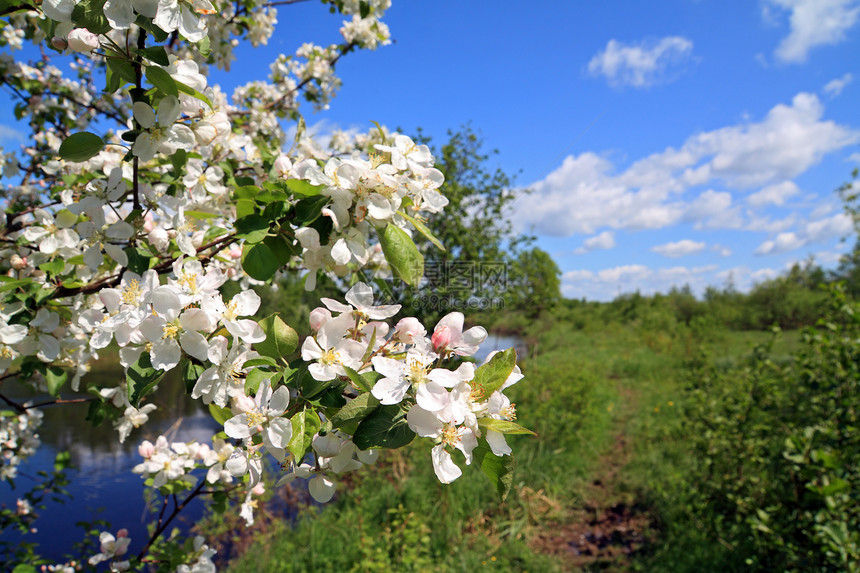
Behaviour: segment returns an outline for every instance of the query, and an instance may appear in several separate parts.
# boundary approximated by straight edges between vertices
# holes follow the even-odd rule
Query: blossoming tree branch
[[[420,436],[428,442],[429,460],[442,483],[460,478],[463,464],[480,466],[504,498],[511,484],[512,457],[504,436],[530,432],[515,422],[515,410],[503,390],[522,379],[513,349],[492,354],[481,366],[469,359],[488,334],[482,327],[464,328],[464,315],[451,312],[431,329],[412,317],[399,317],[400,305],[376,305],[372,282],[360,278],[392,276],[414,286],[423,279],[423,257],[411,238],[418,232],[443,249],[424,224],[428,217],[444,217],[443,177],[427,147],[377,125],[366,134],[335,133],[325,147],[305,133],[301,104],[326,107],[339,86],[334,64],[352,51],[389,43],[389,30],[380,19],[390,0],[328,0],[329,9],[344,14],[341,45],[305,45],[271,63],[269,77],[237,87],[231,95],[206,80],[209,67],[230,68],[239,41],[264,45],[273,33],[279,2],[186,0],[0,0],[0,84],[15,102],[15,115],[31,127],[31,140],[1,157],[6,221],[0,232],[3,271],[0,281],[0,380],[16,379],[54,397],[37,403],[14,401],[3,392],[1,477],[12,480],[21,461],[35,450],[43,405],[72,407],[125,442],[158,406],[152,394],[167,372],[177,369],[191,397],[204,403],[223,429],[208,443],[173,443],[163,436],[139,444],[140,463],[134,470],[165,500],[148,540],[130,540],[124,530],[101,533],[98,554],[82,556],[90,566],[106,563],[114,571],[152,566],[167,571],[211,571],[213,552],[200,539],[164,538],[173,519],[194,497],[236,498],[249,525],[270,455],[281,470],[269,483],[306,479],[311,496],[323,503],[334,497],[337,475],[373,463],[380,448],[401,448]],[[321,272],[350,288],[343,301],[325,298],[309,317],[312,334],[302,342],[278,314],[258,318],[260,298],[252,288],[285,273],[299,274],[312,291]],[[127,377],[106,388],[88,381],[89,366],[108,348],[116,350]],[[228,301],[222,288],[229,280],[237,285]],[[74,571],[81,563],[64,563],[52,569]],[[72,390],[88,397],[63,398]]]

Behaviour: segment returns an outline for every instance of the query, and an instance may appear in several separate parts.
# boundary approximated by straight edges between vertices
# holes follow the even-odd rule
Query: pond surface
[[[138,552],[148,539],[146,525],[152,517],[144,498],[143,478],[130,470],[143,460],[137,451],[137,446],[144,438],[153,441],[161,434],[167,435],[171,441],[199,441],[207,444],[220,428],[200,402],[187,399],[183,385],[179,380],[166,378],[160,385],[156,402],[165,405],[150,414],[150,422],[142,428],[133,431],[123,445],[118,442],[118,434],[107,422],[96,429],[86,419],[87,403],[43,407],[43,422],[38,431],[42,444],[35,454],[20,464],[14,490],[7,482],[0,482],[0,504],[15,509],[17,499],[44,479],[36,474],[40,471],[52,472],[57,452],[69,452],[74,469],[67,470],[69,498],[62,504],[47,500],[45,509],[37,512],[36,531],[22,536],[17,530],[0,532],[0,540],[39,543],[38,554],[59,562],[83,539],[85,530],[73,524],[80,521],[105,520],[110,522],[112,534],[122,527],[128,529],[131,540],[130,553]],[[194,500],[176,519],[185,521],[176,525],[186,529],[202,516],[205,501]],[[3,383],[4,394],[17,400],[50,398],[35,396],[13,381]],[[112,386],[124,375],[120,372],[89,375],[92,381]]]

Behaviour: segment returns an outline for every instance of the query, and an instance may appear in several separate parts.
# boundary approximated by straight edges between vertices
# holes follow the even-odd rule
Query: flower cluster
[[[343,17],[340,45],[302,44],[293,55],[279,54],[266,81],[253,81],[227,93],[207,80],[209,65],[229,69],[238,40],[264,45],[273,33],[278,11],[264,0],[227,3],[204,0],[110,0],[86,4],[75,0],[48,0],[3,16],[0,45],[18,51],[26,40],[39,44],[42,62],[25,62],[0,53],[0,75],[18,100],[15,115],[32,127],[33,137],[18,150],[0,150],[6,224],[0,228],[0,376],[15,377],[61,402],[90,402],[89,420],[111,422],[122,443],[158,408],[152,394],[167,371],[178,370],[192,398],[201,401],[225,429],[210,444],[171,442],[164,436],[139,444],[142,461],[133,470],[164,495],[193,490],[188,497],[203,495],[203,472],[209,493],[238,492],[241,517],[252,524],[268,454],[282,467],[277,484],[307,478],[310,493],[319,503],[333,499],[337,476],[375,462],[379,448],[399,448],[418,436],[432,440],[432,462],[441,482],[461,475],[456,456],[510,455],[504,434],[526,432],[514,422],[514,408],[501,391],[521,378],[513,351],[500,353],[479,367],[471,360],[487,333],[480,327],[465,330],[461,313],[448,314],[430,332],[415,318],[394,319],[400,305],[376,305],[371,287],[355,280],[365,271],[418,285],[424,260],[412,237],[416,232],[439,244],[424,222],[449,204],[440,189],[444,179],[427,147],[381,126],[364,134],[336,133],[325,147],[306,129],[299,106],[327,107],[341,83],[334,66],[348,53],[390,44],[390,32],[381,19],[391,0],[327,0]],[[298,348],[298,335],[276,315],[256,320],[261,300],[255,289],[286,273],[303,276],[306,289],[314,290],[320,272],[351,288],[344,303],[329,298],[309,316],[313,334]],[[20,462],[38,446],[39,410],[9,403],[18,409],[0,415],[1,478],[12,479]],[[109,562],[112,571],[137,566],[136,558],[125,559],[130,541],[123,530],[100,535],[101,550],[88,563]],[[85,377],[98,354],[116,350],[127,377],[105,388]],[[170,562],[179,571],[212,572],[211,551],[197,538],[182,549],[187,558]],[[67,387],[88,398],[61,399]]]
[[[42,422],[43,415],[40,410],[32,408],[21,414],[6,410],[0,412],[0,479],[10,480],[16,477],[19,465],[36,451],[41,443],[37,431]]]

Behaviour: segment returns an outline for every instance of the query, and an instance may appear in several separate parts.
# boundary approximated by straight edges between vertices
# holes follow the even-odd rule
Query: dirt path
[[[584,488],[581,504],[571,509],[564,523],[555,524],[536,536],[532,543],[536,550],[557,556],[563,561],[563,571],[628,571],[631,558],[643,549],[653,537],[651,519],[645,508],[637,504],[633,493],[622,487],[622,471],[632,458],[632,444],[628,436],[630,421],[639,408],[637,396],[633,390],[619,382],[615,436],[611,446],[599,459],[593,472],[591,482]]]

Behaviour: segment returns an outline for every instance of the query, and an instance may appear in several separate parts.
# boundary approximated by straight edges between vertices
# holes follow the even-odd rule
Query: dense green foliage
[[[759,346],[749,359],[731,368],[723,368],[709,360],[698,361],[692,373],[689,412],[685,427],[691,450],[698,462],[688,478],[692,493],[691,510],[715,538],[721,538],[735,549],[730,553],[739,568],[743,563],[760,570],[801,571],[815,570],[860,571],[860,435],[857,416],[860,409],[860,306],[836,292],[819,326],[803,332],[803,346],[790,361],[775,361],[769,346]]]

